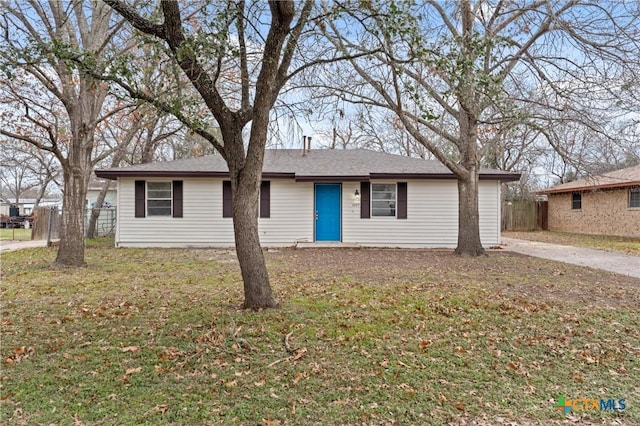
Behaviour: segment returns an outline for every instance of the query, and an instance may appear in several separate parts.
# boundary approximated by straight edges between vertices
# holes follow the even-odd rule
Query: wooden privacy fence
[[[544,230],[548,229],[547,215],[548,213],[548,201],[521,200],[505,202],[502,209],[502,231],[525,231]]]
[[[33,227],[31,237],[32,240],[46,240],[49,242],[53,240],[59,239],[60,219],[60,215],[59,210],[55,207],[37,207],[33,213]]]
[[[37,207],[33,213],[33,227],[31,237],[32,240],[46,240],[49,242],[60,238],[59,234],[61,218],[62,217],[57,207]],[[113,235],[116,223],[116,208],[100,209],[100,214],[96,223],[96,236],[102,236]],[[87,226],[89,216],[92,210],[88,210],[85,214],[85,226]]]

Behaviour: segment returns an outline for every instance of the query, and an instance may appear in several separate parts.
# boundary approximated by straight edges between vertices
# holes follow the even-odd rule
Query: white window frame
[[[397,183],[381,182],[377,183],[371,183],[370,192],[370,217],[381,217],[396,218],[398,205],[397,200],[398,193],[397,188]],[[393,186],[393,199],[387,198],[375,198],[375,192],[379,193],[383,192],[388,194],[389,190],[374,190],[375,185]],[[389,206],[389,210],[393,209],[393,214],[376,214],[376,210],[380,211],[382,207],[374,207],[374,201],[379,203],[384,202],[393,202],[393,207]]]
[[[171,217],[173,210],[173,181],[146,181],[146,212],[147,216],[152,217]],[[149,187],[158,184],[163,184],[168,186],[169,197],[160,197],[156,194],[152,197],[151,195],[152,191],[163,192],[168,190],[166,188],[160,189],[152,189]],[[150,207],[150,202],[154,201],[168,201],[170,205],[166,206],[156,206]],[[160,213],[154,212],[154,209],[167,209],[168,207],[168,212],[164,213]]]

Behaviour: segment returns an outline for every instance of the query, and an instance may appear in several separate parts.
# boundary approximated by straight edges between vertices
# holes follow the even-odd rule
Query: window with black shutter
[[[270,181],[262,181],[260,189],[260,199],[259,197],[260,202],[259,211],[260,213],[259,218],[270,218]]]
[[[259,218],[270,218],[270,181],[262,181],[260,189],[259,208]],[[233,217],[233,207],[231,183],[230,181],[223,181],[223,217]]]
[[[141,218],[145,217],[146,207],[145,192],[146,194],[146,182],[143,180],[135,180],[135,212],[134,214],[136,218]]]
[[[407,182],[397,182],[397,219],[407,219]]]
[[[360,217],[363,219],[370,219],[370,182],[360,182],[360,202],[361,200],[360,209]]]
[[[183,181],[173,181],[173,218],[183,218]]]
[[[230,181],[222,181],[223,191],[223,217],[228,218],[233,216],[232,192],[231,183]]]

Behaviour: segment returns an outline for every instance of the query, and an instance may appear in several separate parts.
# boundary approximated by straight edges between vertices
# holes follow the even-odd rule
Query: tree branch
[[[132,24],[135,28],[146,34],[152,35],[162,39],[166,40],[165,26],[161,24],[156,24],[144,18],[137,13],[134,8],[119,0],[102,0],[108,5],[122,16],[126,20]]]

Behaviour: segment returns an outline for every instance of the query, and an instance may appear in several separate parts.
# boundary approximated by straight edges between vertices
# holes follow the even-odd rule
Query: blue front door
[[[315,184],[315,241],[341,241],[341,184]]]

